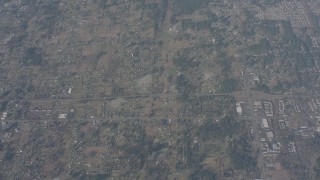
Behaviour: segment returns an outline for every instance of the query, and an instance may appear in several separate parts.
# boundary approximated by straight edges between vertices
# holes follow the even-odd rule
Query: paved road
[[[238,92],[228,93],[206,94],[199,94],[195,96],[202,97],[225,96],[233,96],[239,101],[243,101],[250,102],[252,105],[254,100],[269,100],[271,101],[277,99],[282,99],[286,97],[288,98],[299,97],[311,98],[320,97],[320,94],[310,95],[278,95],[270,94],[262,92],[254,91],[236,91]],[[158,97],[166,97],[169,95],[174,98],[179,94],[175,93],[166,93],[168,94],[158,93],[160,94],[140,95],[122,96],[118,97],[114,96],[99,97],[87,98],[65,98],[49,99],[51,98],[43,99],[31,99],[9,100],[0,100],[0,102],[9,101],[21,101],[19,102],[27,101],[32,103],[35,102],[45,102],[70,101],[106,101],[115,99],[119,98],[128,99],[134,99]],[[130,119],[134,120],[135,119],[139,119],[145,121],[149,121],[157,119],[157,118],[134,117],[124,118],[98,118],[90,119],[92,118],[84,119],[76,119],[76,121],[100,121],[113,120],[117,121],[123,119],[129,120]],[[26,120],[5,120],[12,122],[28,122],[61,121],[75,121],[75,119],[71,120],[65,119],[52,119],[42,120],[28,119]],[[180,117],[187,119],[196,119],[199,117]]]
[[[165,94],[163,93],[160,93],[156,94],[135,95],[121,96],[116,96],[94,97],[87,97],[77,98],[73,97],[61,98],[44,98],[18,99],[6,99],[0,100],[0,102],[11,101],[19,101],[38,102],[44,102],[65,101],[104,101],[113,100],[118,98],[129,99],[136,99],[154,97],[164,97],[170,95],[170,97],[174,97],[178,95],[177,93],[169,93]],[[246,100],[250,98],[261,99],[269,100],[282,98],[286,97],[290,98],[291,97],[307,97],[311,98],[316,97],[320,97],[320,94],[302,94],[288,95],[290,94],[282,95],[270,94],[262,92],[256,91],[237,91],[235,92],[231,93],[227,93],[205,94],[201,94],[195,95],[201,97],[223,96],[235,96],[237,99],[242,100]]]
[[[85,121],[94,122],[92,121],[101,122],[107,122],[105,121],[112,122],[118,122],[132,120],[137,120],[141,121],[145,123],[153,123],[159,121],[163,119],[169,119],[164,117],[160,118],[154,118],[140,117],[136,116],[138,117],[126,117],[100,118],[88,118],[70,119],[51,119],[53,118],[47,119],[20,119],[22,120],[14,119],[6,119],[5,122],[17,122],[21,123],[28,122],[57,122],[55,121],[62,122],[68,122]],[[175,119],[181,119],[193,121],[197,121],[203,118],[186,116],[185,117],[181,116],[183,117],[178,117]],[[172,123],[174,124],[178,122],[174,121]]]

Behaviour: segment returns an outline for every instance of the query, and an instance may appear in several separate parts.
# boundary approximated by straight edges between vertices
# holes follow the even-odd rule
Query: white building
[[[59,119],[66,119],[67,118],[67,114],[65,113],[60,113],[59,115]]]
[[[268,120],[264,118],[263,120],[262,118],[262,121],[261,125],[263,129],[269,129],[269,127]]]
[[[274,135],[272,131],[268,131],[267,133],[267,137],[268,141],[273,141]]]
[[[244,103],[242,102],[237,102],[236,104],[236,108],[237,114],[238,116],[242,116],[243,112],[242,114],[242,110],[241,103]]]

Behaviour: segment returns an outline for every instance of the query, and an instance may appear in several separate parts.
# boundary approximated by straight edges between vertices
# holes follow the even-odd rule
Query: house
[[[67,118],[67,114],[65,113],[60,113],[59,115],[59,119],[66,119]]]
[[[268,131],[267,133],[267,137],[268,141],[273,141],[274,135],[272,131]]]
[[[262,118],[262,121],[261,125],[263,129],[269,129],[269,127],[268,120],[264,118],[263,120]]]
[[[241,104],[242,103],[238,102],[236,104],[236,109],[238,116],[242,116],[242,109]]]

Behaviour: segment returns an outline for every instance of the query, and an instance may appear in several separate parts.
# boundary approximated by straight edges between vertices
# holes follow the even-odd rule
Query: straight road
[[[116,96],[94,97],[86,97],[78,98],[74,97],[58,98],[45,98],[41,99],[41,98],[19,99],[4,99],[0,100],[0,102],[20,101],[21,102],[44,102],[65,101],[104,101],[113,100],[118,98],[129,99],[140,99],[154,97],[165,97],[169,95],[170,97],[174,97],[178,95],[177,93],[159,93],[155,94],[134,95],[122,96]],[[235,92],[231,93],[227,93],[205,94],[197,94],[194,96],[203,97],[225,96],[233,96],[240,100],[246,100],[250,98],[270,100],[288,97],[289,98],[300,97],[311,98],[320,97],[320,94],[287,94],[283,95],[271,94],[266,93],[257,91],[237,91]]]

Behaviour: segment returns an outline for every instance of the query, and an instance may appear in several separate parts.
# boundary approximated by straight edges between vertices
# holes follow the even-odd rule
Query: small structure
[[[283,116],[285,109],[284,101],[283,100],[279,100],[279,114],[282,114]]]
[[[1,121],[1,129],[3,130],[7,128],[7,122],[5,120],[7,117],[7,112],[3,112],[2,114]]]
[[[59,115],[59,119],[66,119],[67,118],[67,114],[65,113],[60,113]]]
[[[296,147],[294,142],[289,142],[288,146],[288,150],[290,153],[291,154],[296,154],[297,152]]]
[[[255,75],[254,77],[253,75],[254,82],[259,83],[260,83],[260,79],[259,76]]]
[[[1,120],[5,120],[7,116],[7,112],[3,112],[2,115]]]
[[[273,141],[274,135],[272,131],[268,131],[267,133],[267,137],[268,141]]]
[[[268,120],[264,118],[265,119],[262,119],[261,125],[263,129],[269,129],[269,127]]]
[[[286,125],[285,120],[278,120],[279,128],[282,129],[282,130],[287,128]]]
[[[268,102],[264,101],[263,104],[266,116],[269,117],[273,117],[273,106],[271,102]]]
[[[294,109],[296,113],[301,113],[302,112],[301,107],[301,106],[294,101],[293,100]]]
[[[279,143],[273,143],[272,148],[274,151],[279,151],[279,154],[281,149],[281,144]]]
[[[242,110],[241,103],[243,102],[237,102],[236,105],[236,109],[238,116],[242,116],[243,112],[242,114]]]
[[[261,101],[254,101],[254,111],[258,111],[258,109],[262,108],[262,104]]]

